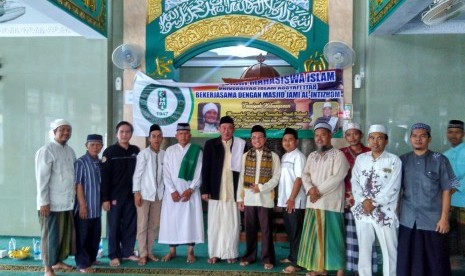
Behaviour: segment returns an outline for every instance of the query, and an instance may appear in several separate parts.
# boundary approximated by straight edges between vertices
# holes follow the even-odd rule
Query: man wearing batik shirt
[[[465,143],[463,143],[463,138],[465,134],[464,129],[464,122],[459,120],[451,120],[448,125],[447,130],[447,137],[452,147],[444,153],[444,154],[449,160],[459,183],[459,185],[456,190],[452,195],[451,204],[451,232],[456,232],[456,238],[450,243],[458,246],[460,255],[465,255],[465,179]]]
[[[396,276],[397,234],[398,220],[396,212],[400,187],[401,175],[401,161],[397,156],[386,151],[385,148],[388,142],[388,137],[386,129],[383,125],[372,125],[369,130],[368,135],[368,141],[371,151],[360,155],[356,159],[351,178],[352,188],[355,203],[352,209],[356,224],[359,248],[359,256],[358,271],[360,276],[372,276],[372,247],[376,236],[381,247],[383,259],[383,276]]]
[[[363,153],[370,151],[370,148],[366,147],[361,141],[363,137],[363,133],[359,124],[354,122],[349,122],[344,129],[344,137],[349,146],[340,149],[344,154],[351,168],[344,180],[345,188],[345,199],[344,216],[346,235],[345,239],[346,251],[346,271],[358,271],[358,260],[359,252],[357,235],[354,217],[350,209],[354,204],[354,198],[352,193],[351,176],[352,176],[351,171],[355,163],[357,156]],[[373,272],[377,272],[377,256],[376,247],[373,245],[373,254],[372,258]]]
[[[344,246],[344,220],[343,216],[344,204],[344,179],[350,167],[344,155],[340,150],[333,148],[331,144],[332,132],[332,128],[328,123],[317,123],[314,129],[314,138],[317,150],[309,154],[305,167],[302,178],[304,188],[307,194],[306,210],[297,264],[305,268],[310,271],[307,275],[315,276],[318,275],[327,275],[327,270],[338,270],[337,275],[339,276],[344,274],[345,261]]]
[[[457,187],[458,183],[449,161],[444,155],[429,150],[428,146],[431,141],[430,126],[419,122],[411,127],[410,141],[414,150],[401,156],[402,164],[402,189],[399,236],[399,241],[397,263],[397,276],[418,275],[439,275],[444,276],[451,275],[448,242],[449,223],[448,219],[451,197],[451,190]]]

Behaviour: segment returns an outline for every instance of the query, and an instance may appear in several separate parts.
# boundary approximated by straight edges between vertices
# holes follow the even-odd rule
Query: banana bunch
[[[19,250],[8,251],[10,259],[11,258],[18,259],[23,259],[28,257],[30,253],[30,249],[31,250],[29,246],[25,247],[23,247]]]

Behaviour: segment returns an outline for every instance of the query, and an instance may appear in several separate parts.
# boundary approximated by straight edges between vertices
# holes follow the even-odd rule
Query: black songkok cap
[[[298,140],[298,135],[296,130],[292,128],[286,128],[284,132],[283,136],[287,134],[290,134],[294,136],[296,140],[297,138]]]
[[[189,130],[190,132],[191,128],[190,130],[190,125],[187,123],[178,123],[177,126],[177,131],[184,130]]]
[[[220,125],[226,123],[228,123],[234,125],[234,120],[229,116],[224,116],[222,117],[221,117],[220,121]]]
[[[87,137],[87,142],[99,142],[103,143],[103,139],[102,135],[96,134],[89,134]]]
[[[265,129],[261,126],[260,125],[256,125],[254,126],[253,126],[251,130],[251,134],[255,132],[262,132],[266,138],[266,133]]]
[[[459,128],[463,130],[464,130],[464,122],[459,120],[450,120],[447,128]]]
[[[155,124],[154,124],[152,125],[151,125],[150,129],[149,134],[153,131],[161,131],[161,129],[159,125]]]

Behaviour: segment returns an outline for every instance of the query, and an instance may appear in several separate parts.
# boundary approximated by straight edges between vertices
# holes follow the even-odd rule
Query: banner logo
[[[185,109],[185,99],[181,90],[176,87],[166,87],[153,84],[149,84],[143,89],[139,101],[139,106],[143,117],[151,123],[160,125],[161,126],[166,126],[175,123],[182,115]]]

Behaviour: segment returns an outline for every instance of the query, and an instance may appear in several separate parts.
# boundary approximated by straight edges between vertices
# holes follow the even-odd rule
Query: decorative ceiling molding
[[[62,36],[81,36],[79,34],[61,24],[49,23],[42,24],[4,24],[0,25],[0,37],[39,37]]]

